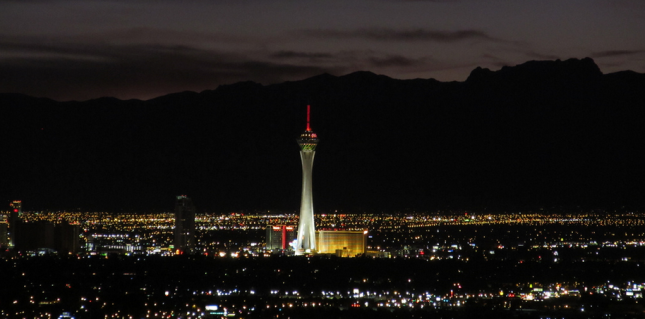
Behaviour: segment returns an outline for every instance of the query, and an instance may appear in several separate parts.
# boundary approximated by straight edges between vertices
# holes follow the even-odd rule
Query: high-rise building
[[[296,234],[295,230],[293,226],[281,225],[269,225],[266,229],[266,249],[273,250],[280,250],[278,249],[286,250],[290,242],[296,239]]]
[[[13,200],[10,205],[11,208],[9,216],[9,231],[10,245],[15,245],[15,240],[18,235],[18,230],[17,223],[19,222],[22,215],[22,202],[19,200]]]
[[[315,252],[316,247],[315,238],[315,226],[313,208],[312,183],[312,173],[315,151],[318,141],[317,134],[312,131],[310,127],[310,107],[308,104],[307,109],[307,124],[306,131],[302,133],[297,141],[300,147],[300,154],[302,165],[302,192],[300,214],[298,230],[298,234],[295,251],[297,256],[306,253]]]
[[[191,199],[184,195],[179,195],[177,199],[175,207],[175,228],[174,233],[175,237],[174,242],[174,248],[182,253],[191,252],[194,247],[195,229],[195,208]]]

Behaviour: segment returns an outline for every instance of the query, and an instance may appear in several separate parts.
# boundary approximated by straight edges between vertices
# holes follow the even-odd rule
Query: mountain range
[[[300,203],[301,169],[296,139],[306,126],[306,105],[312,105],[312,128],[319,136],[313,176],[314,206],[317,212],[377,212],[455,210],[494,211],[548,209],[562,207],[639,209],[645,207],[645,74],[627,71],[604,75],[591,58],[530,62],[494,71],[476,67],[465,82],[442,82],[431,79],[398,80],[364,71],[341,76],[322,74],[305,80],[266,85],[250,82],[222,85],[211,91],[175,93],[144,101],[109,98],[62,102],[16,94],[0,94],[0,142],[4,150],[0,199],[23,199],[25,210],[172,211],[176,195],[185,194],[192,198],[199,210],[211,212],[266,211],[297,212]]]

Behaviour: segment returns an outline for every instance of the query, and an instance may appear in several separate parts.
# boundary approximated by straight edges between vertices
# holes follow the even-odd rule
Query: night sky
[[[84,100],[104,96],[145,99],[183,90],[198,91],[215,88],[219,85],[249,80],[265,84],[302,79],[326,72],[337,76],[360,70],[366,70],[396,78],[434,78],[441,81],[464,81],[473,68],[480,66],[496,70],[506,65],[515,65],[530,60],[546,60],[592,57],[605,74],[626,69],[645,73],[645,0],[610,1],[591,0],[507,1],[432,0],[424,1],[380,0],[277,1],[241,0],[188,1],[60,0],[0,1],[0,92],[11,92],[64,100]]]

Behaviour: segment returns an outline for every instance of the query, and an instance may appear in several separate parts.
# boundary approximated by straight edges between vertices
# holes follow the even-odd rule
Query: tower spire
[[[307,105],[307,126],[306,131],[311,131],[310,124],[310,105]]]

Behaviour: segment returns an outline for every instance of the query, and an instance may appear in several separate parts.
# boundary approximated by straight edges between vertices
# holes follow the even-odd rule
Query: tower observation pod
[[[302,165],[302,192],[298,232],[295,252],[297,256],[307,253],[315,252],[315,229],[313,209],[312,182],[312,173],[315,151],[318,141],[317,134],[312,131],[310,127],[310,107],[308,104],[307,109],[307,126],[306,131],[301,134],[297,141],[300,147],[300,154]]]

